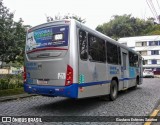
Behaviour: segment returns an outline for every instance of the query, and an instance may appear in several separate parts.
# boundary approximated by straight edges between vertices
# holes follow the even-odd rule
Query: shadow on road
[[[86,112],[95,108],[103,104],[104,102],[98,100],[100,99],[96,98],[89,98],[76,100],[65,98],[57,98],[59,99],[50,103],[37,106],[33,107],[32,106],[32,110],[40,110],[41,112],[45,111],[46,112],[52,112],[55,116],[56,114],[54,113],[64,113],[62,114],[67,115],[76,114],[74,113],[83,114],[81,113]],[[108,102],[109,101],[105,102],[108,103]],[[54,101],[54,98],[53,99]],[[67,114],[68,113],[70,114]]]
[[[48,112],[54,115],[62,115],[62,114],[66,116],[69,115],[82,115],[84,112],[86,116],[87,115],[86,113],[90,111],[92,111],[98,107],[101,106],[118,101],[118,99],[114,101],[109,101],[109,97],[106,101],[99,99],[99,97],[88,98],[82,99],[77,99],[77,100],[65,98],[57,97],[58,98],[53,98],[53,102],[32,107],[31,110],[35,110],[41,114],[39,114],[40,116],[44,112]],[[121,96],[126,96],[131,93],[137,91],[141,89],[141,88],[138,87],[136,90],[131,89],[125,90],[127,91],[122,91],[118,93],[118,98],[123,97]],[[43,97],[41,98],[46,98],[44,97]]]

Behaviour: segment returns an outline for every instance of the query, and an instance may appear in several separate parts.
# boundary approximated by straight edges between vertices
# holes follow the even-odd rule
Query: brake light
[[[67,65],[67,69],[66,76],[65,86],[68,86],[72,84],[73,82],[73,70],[71,66]]]
[[[26,82],[26,67],[24,67],[23,77],[23,81]]]

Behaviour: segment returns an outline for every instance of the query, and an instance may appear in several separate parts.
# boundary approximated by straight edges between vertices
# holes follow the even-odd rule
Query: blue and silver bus
[[[125,90],[131,87],[135,88],[142,83],[142,58],[139,54],[125,46],[99,32],[89,28],[83,24],[73,19],[68,20],[64,20],[51,22],[36,26],[28,30],[26,38],[25,56],[24,77],[24,88],[25,92],[47,96],[59,96],[73,98],[83,98],[96,96],[105,97],[109,94],[110,100],[116,100],[118,93],[118,91]]]

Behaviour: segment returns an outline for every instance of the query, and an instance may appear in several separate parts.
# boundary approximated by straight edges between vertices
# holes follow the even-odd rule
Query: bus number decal
[[[115,68],[117,67],[111,66],[110,69],[110,74],[119,74],[119,69]]]

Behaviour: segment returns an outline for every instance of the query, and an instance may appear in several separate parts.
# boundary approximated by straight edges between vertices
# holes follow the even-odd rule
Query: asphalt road
[[[129,90],[122,92],[120,92],[118,97],[117,100],[113,101],[103,101],[97,98],[90,98],[77,100],[67,99],[69,98],[56,97],[54,98],[50,97],[36,96],[15,100],[0,103],[0,116],[56,116],[109,116],[147,116],[153,111],[154,107],[158,104],[160,97],[160,79],[156,78],[144,78],[143,80],[143,84],[139,86],[136,90]],[[135,124],[140,125],[144,123],[140,122],[133,123],[124,122],[109,123],[99,122],[65,122],[53,122],[57,125],[58,124],[62,124],[73,125],[75,124],[80,125],[78,124],[85,125],[83,124],[90,125],[88,124],[99,125],[103,124],[110,125],[114,124],[118,125],[123,125],[128,124],[126,125]],[[42,124],[53,124],[54,123],[41,123]]]

